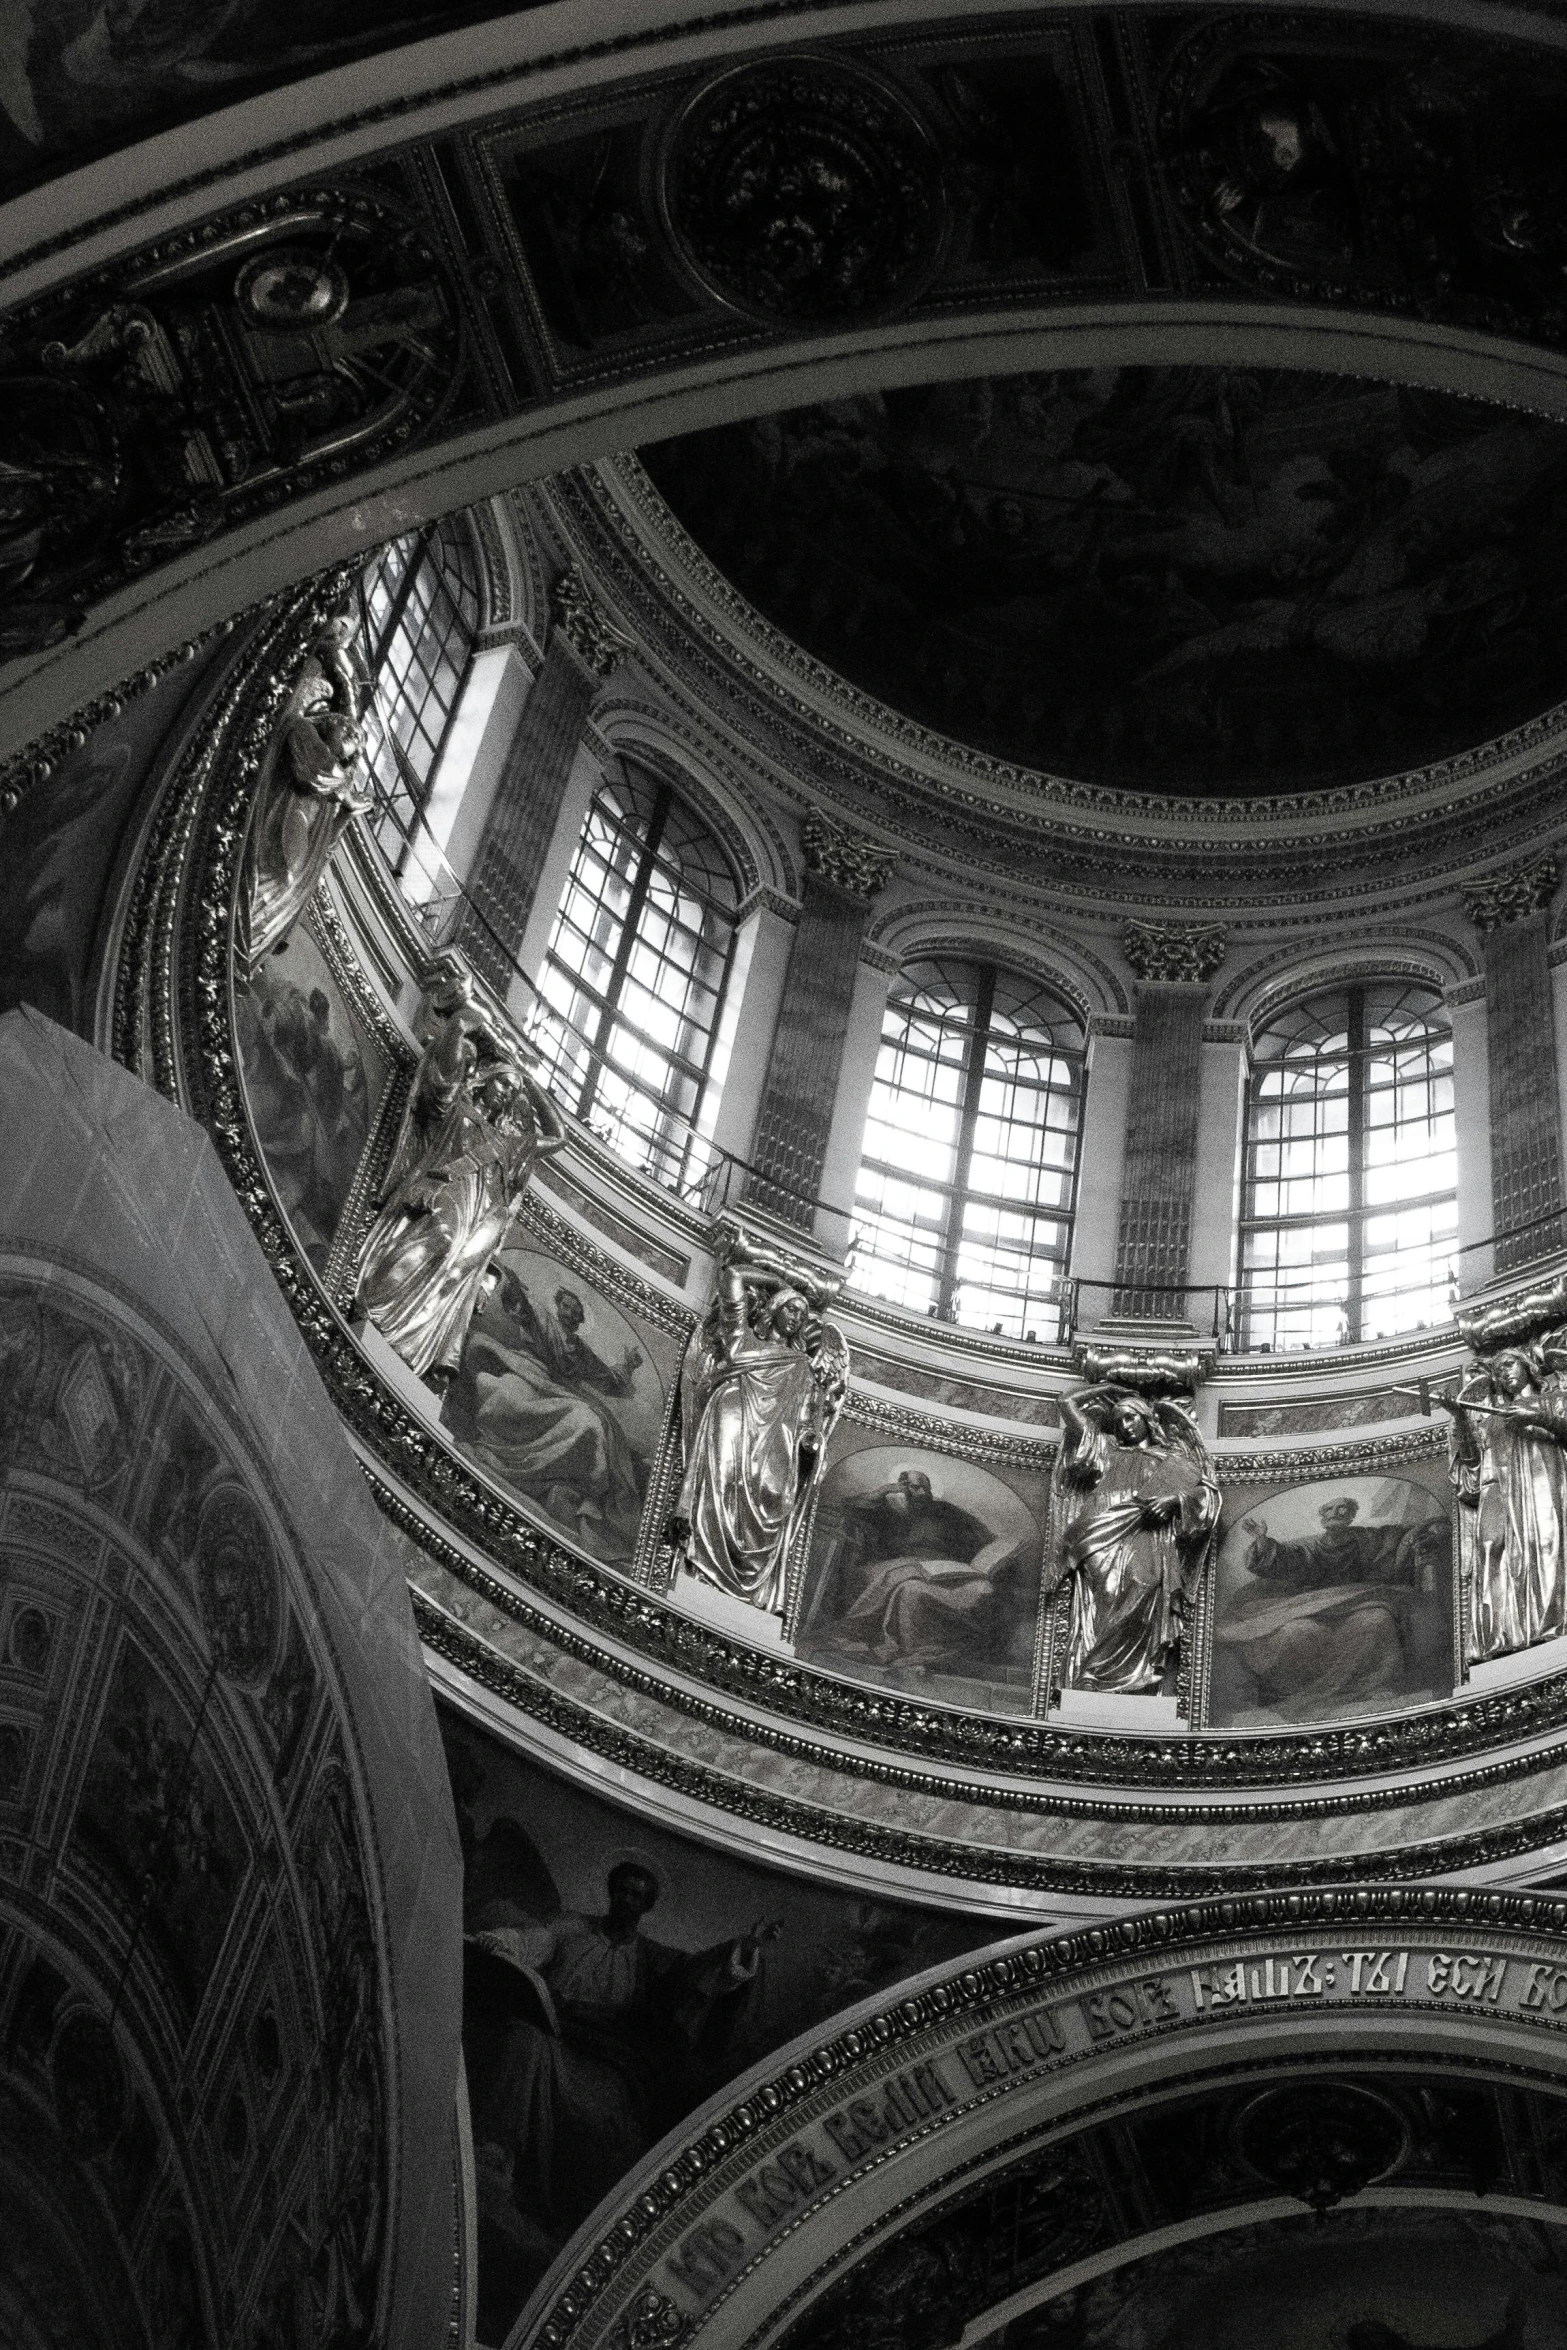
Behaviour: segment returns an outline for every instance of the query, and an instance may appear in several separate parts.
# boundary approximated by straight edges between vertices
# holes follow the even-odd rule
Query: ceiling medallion
[[[937,153],[931,135],[901,92],[880,77],[832,59],[803,56],[729,70],[697,92],[677,117],[665,145],[659,193],[663,217],[678,256],[706,293],[769,324],[811,325],[872,318],[907,305],[931,279],[945,240],[949,220]]]

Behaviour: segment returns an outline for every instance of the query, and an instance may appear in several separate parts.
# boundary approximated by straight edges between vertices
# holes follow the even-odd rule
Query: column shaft
[[[1562,1243],[1561,1114],[1545,913],[1535,912],[1492,929],[1484,937],[1491,1152],[1491,1186],[1496,1270],[1500,1273],[1559,1248]]]
[[[1117,1243],[1115,1312],[1119,1315],[1181,1318],[1186,1304],[1178,1289],[1188,1278],[1198,1147],[1202,1035],[1208,990],[1200,985],[1154,983],[1139,986],[1136,996],[1130,1095]]]

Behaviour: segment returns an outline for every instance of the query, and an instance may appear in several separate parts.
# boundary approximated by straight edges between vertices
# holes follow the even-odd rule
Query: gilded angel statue
[[[1221,1501],[1207,1449],[1183,1406],[1111,1381],[1062,1397],[1063,1440],[1054,1471],[1051,1520],[1055,1553],[1045,1569],[1047,1590],[1071,1578],[1071,1607],[1064,1686],[1100,1692],[1157,1693],[1176,1658]]]
[[[1505,1347],[1478,1362],[1454,1397],[1432,1394],[1430,1400],[1451,1414],[1449,1469],[1461,1507],[1461,1556],[1469,1597],[1468,1655],[1472,1662],[1514,1653],[1567,1631],[1567,1391],[1563,1378],[1567,1355],[1558,1332],[1533,1345]]]
[[[668,1531],[677,1557],[694,1575],[767,1613],[782,1612],[789,1536],[822,1464],[847,1391],[848,1355],[842,1333],[824,1317],[842,1281],[820,1281],[749,1243],[738,1227],[724,1218],[717,1229],[719,1271],[715,1302],[691,1342],[681,1383],[686,1473]]]
[[[362,787],[365,741],[361,722],[369,689],[353,645],[354,623],[342,614],[330,621],[311,649],[277,726],[247,854],[240,965],[246,979],[252,978],[264,958],[283,944],[309,903],[348,822],[374,804]]]
[[[504,1242],[538,1161],[562,1148],[566,1132],[550,1095],[529,1073],[537,1058],[518,1036],[495,1027],[476,1004],[472,973],[453,955],[442,964],[420,1014],[423,1048],[378,1210],[361,1251],[355,1301],[414,1371],[442,1387],[455,1375],[468,1327],[496,1252]]]

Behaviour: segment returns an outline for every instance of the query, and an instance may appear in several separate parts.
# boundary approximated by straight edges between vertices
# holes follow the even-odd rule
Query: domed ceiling
[[[1567,695],[1567,425],[1455,396],[1337,375],[1192,367],[1124,367],[997,377],[873,393],[693,434],[639,452],[661,492],[704,552],[774,624],[861,689],[979,751],[1088,782],[1221,795],[1299,791],[1397,772],[1474,747]]]

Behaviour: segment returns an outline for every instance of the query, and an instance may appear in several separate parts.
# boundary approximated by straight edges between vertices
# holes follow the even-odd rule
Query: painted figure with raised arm
[[[445,962],[420,1014],[424,1044],[380,1206],[361,1253],[356,1302],[414,1371],[442,1387],[455,1376],[465,1335],[496,1251],[505,1240],[538,1160],[560,1149],[566,1137],[555,1103],[528,1071],[536,1057],[517,1035],[503,1033],[476,1007],[471,973],[454,957]]]
[[[715,1588],[767,1612],[782,1612],[789,1534],[823,1462],[828,1437],[841,1411],[847,1384],[847,1352],[841,1333],[823,1317],[842,1282],[821,1280],[751,1244],[736,1225],[722,1219],[718,1227],[718,1288],[713,1307],[692,1340],[682,1381],[682,1411],[686,1438],[684,1483],[668,1528],[677,1559]]]
[[[1063,1682],[1066,1687],[1118,1693],[1157,1693],[1176,1659],[1221,1499],[1206,1448],[1185,1409],[1168,1398],[1153,1399],[1126,1386],[1107,1382],[1061,1398],[1064,1436],[1054,1473],[1051,1516],[1053,1556],[1047,1563],[1047,1588],[1071,1579],[1071,1610]]]
[[[284,944],[313,895],[348,822],[372,805],[372,796],[361,788],[364,772],[362,719],[368,688],[352,643],[353,622],[343,615],[330,621],[305,661],[273,738],[266,780],[248,850],[242,918],[241,968],[251,978],[264,957]]]
[[[1562,1390],[1563,1349],[1558,1343],[1504,1348],[1478,1363],[1454,1397],[1431,1395],[1451,1416],[1449,1468],[1460,1503],[1460,1558],[1469,1598],[1468,1655],[1472,1662],[1516,1652],[1567,1631],[1567,1397]]]

